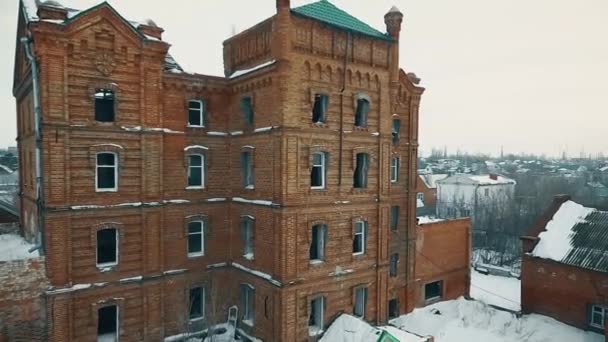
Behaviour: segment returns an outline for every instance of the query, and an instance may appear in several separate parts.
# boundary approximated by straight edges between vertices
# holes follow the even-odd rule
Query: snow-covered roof
[[[440,180],[442,180],[448,177],[450,175],[446,174],[428,174],[424,175],[419,175],[420,179],[424,182],[425,186],[430,189],[435,189],[437,186],[436,182]]]
[[[608,166],[606,166],[599,169],[601,172],[608,172]]]
[[[531,253],[534,256],[549,259],[573,266],[604,272],[608,272],[608,212],[586,207],[572,201],[566,201],[558,209],[539,235],[539,241]]]
[[[28,250],[34,246],[23,239],[20,235],[14,234],[4,234],[0,236],[0,261],[9,261],[25,259],[34,258],[38,256],[38,253],[30,253]]]
[[[501,185],[516,184],[516,181],[512,179],[503,176],[497,175],[494,177],[491,175],[475,175],[457,174],[459,175],[454,175],[442,180],[437,181],[437,183],[444,184],[465,184],[488,185]]]
[[[435,223],[445,221],[444,219],[441,219],[430,216],[419,216],[418,218],[417,216],[418,223],[419,225],[426,224]]]
[[[342,314],[335,320],[325,333],[319,342],[336,342],[340,341],[357,342],[373,342],[378,340],[384,331],[386,331],[400,342],[424,342],[429,339],[392,327],[373,327],[368,323],[361,319],[348,314]]]

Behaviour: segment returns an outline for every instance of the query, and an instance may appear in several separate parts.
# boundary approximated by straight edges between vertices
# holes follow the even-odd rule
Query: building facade
[[[176,339],[226,321],[230,307],[237,307],[239,334],[269,341],[306,341],[319,335],[339,312],[350,312],[372,322],[386,322],[390,311],[403,314],[415,305],[412,286],[416,237],[416,165],[418,145],[418,109],[423,90],[417,78],[399,68],[399,38],[403,16],[395,7],[385,17],[387,34],[377,31],[324,0],[292,9],[289,0],[276,0],[277,14],[224,42],[225,78],[185,72],[168,52],[170,44],[162,39],[163,29],[151,21],[140,23],[128,21],[106,3],[79,12],[52,1],[41,3],[22,0],[19,15],[14,87],[18,111],[21,207],[21,224],[25,237],[38,243],[46,258],[46,271],[51,287],[46,293],[50,341],[93,341],[97,338],[125,341]]]

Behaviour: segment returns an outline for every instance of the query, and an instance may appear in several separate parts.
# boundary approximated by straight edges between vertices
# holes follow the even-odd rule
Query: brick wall
[[[429,304],[425,300],[424,286],[428,283],[442,280],[442,295],[441,300],[450,300],[469,295],[470,277],[471,231],[470,218],[459,219],[419,225],[417,229],[416,262],[416,278],[418,283],[417,287],[415,305],[422,306]]]
[[[46,302],[43,293],[48,284],[45,274],[45,259],[41,257],[32,259],[4,262],[0,262],[0,342],[3,338],[7,341],[46,341]]]

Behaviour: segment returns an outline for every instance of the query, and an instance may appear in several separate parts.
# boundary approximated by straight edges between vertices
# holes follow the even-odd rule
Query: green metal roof
[[[386,34],[379,31],[335,6],[327,0],[321,0],[316,2],[292,9],[292,13],[309,18],[346,30],[354,32],[375,38],[386,40],[392,40],[392,38]]]

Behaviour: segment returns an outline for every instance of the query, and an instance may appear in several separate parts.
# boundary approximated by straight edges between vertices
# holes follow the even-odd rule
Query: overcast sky
[[[608,7],[607,0],[330,0],[336,5],[384,32],[383,15],[395,4],[405,15],[401,49],[401,66],[408,72],[416,72],[427,90],[423,97],[420,114],[420,135],[422,151],[429,152],[432,147],[447,147],[449,151],[481,152],[498,154],[502,145],[506,153],[521,152],[556,155],[566,148],[570,156],[578,156],[583,149],[587,153],[608,152]],[[164,39],[172,44],[171,52],[187,70],[215,75],[222,75],[222,42],[235,30],[240,31],[272,15],[275,10],[275,0],[181,0],[177,1],[137,0],[110,0],[111,4],[126,17],[133,20],[151,18],[165,30]],[[12,96],[12,81],[18,0],[0,0],[0,44],[5,47],[0,55],[0,105],[1,109],[0,147],[16,144],[15,102]],[[86,8],[97,0],[59,0],[75,8]],[[306,4],[312,0],[292,0],[292,7]]]

